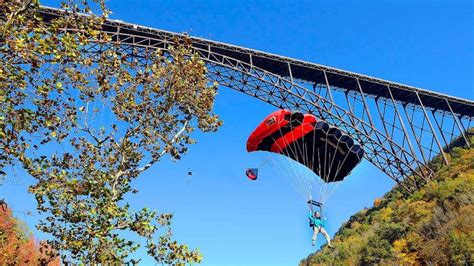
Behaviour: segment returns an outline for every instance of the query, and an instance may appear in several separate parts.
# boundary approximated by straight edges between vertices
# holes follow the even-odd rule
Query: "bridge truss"
[[[366,159],[410,192],[416,190],[432,177],[432,171],[428,163],[436,156],[449,165],[449,155],[453,142],[461,142],[469,148],[468,131],[474,118],[474,101],[454,97],[409,86],[334,68],[236,46],[161,30],[136,25],[114,20],[108,20],[101,29],[113,38],[111,44],[119,44],[124,53],[138,59],[144,65],[148,64],[146,54],[151,49],[161,49],[166,51],[176,38],[189,38],[195,51],[207,64],[209,79],[221,85],[249,95],[279,108],[284,108],[311,113],[337,127],[354,137],[364,147]],[[61,10],[50,8],[43,8],[41,12],[46,20],[64,15]],[[103,52],[104,45],[92,45],[86,49],[93,54]]]

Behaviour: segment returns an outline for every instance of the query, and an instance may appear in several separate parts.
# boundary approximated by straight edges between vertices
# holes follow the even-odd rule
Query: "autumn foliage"
[[[162,50],[128,46],[116,41],[101,28],[110,13],[103,0],[62,0],[62,15],[49,20],[41,14],[39,0],[0,2],[0,178],[6,175],[9,167],[21,167],[37,181],[28,189],[35,197],[41,218],[35,228],[49,235],[48,244],[60,253],[62,263],[115,265],[135,262],[131,257],[145,243],[147,252],[156,262],[172,265],[201,262],[202,256],[198,249],[192,249],[173,240],[171,228],[172,214],[158,212],[145,207],[134,211],[127,200],[139,191],[131,185],[142,173],[164,159],[179,160],[194,142],[193,131],[214,132],[223,124],[213,110],[214,99],[217,94],[217,85],[208,82],[206,64],[193,50],[189,38],[176,38]],[[130,233],[142,238],[141,242],[129,237]]]
[[[474,265],[474,149],[455,147],[449,155],[450,165],[442,164],[440,158],[436,158],[431,162],[431,166],[435,171],[435,178],[419,191],[405,197],[397,186],[381,199],[377,199],[372,208],[363,210],[355,214],[339,230],[333,240],[334,249],[323,248],[302,261],[299,265],[427,265]],[[471,144],[474,138],[471,131]]]
[[[60,265],[59,258],[57,257],[51,261],[50,257],[48,253],[50,250],[46,248],[45,244],[37,241],[27,229],[23,223],[12,215],[12,212],[9,208],[4,210],[0,208],[0,265]]]

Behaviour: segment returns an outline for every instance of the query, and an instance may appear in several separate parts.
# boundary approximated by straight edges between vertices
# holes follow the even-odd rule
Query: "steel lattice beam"
[[[474,117],[474,102],[384,80],[316,64],[199,38],[185,36],[191,39],[194,49],[207,64],[209,79],[222,85],[244,93],[280,108],[294,109],[314,114],[353,136],[364,148],[366,152],[365,158],[409,191],[415,190],[431,178],[432,172],[427,165],[434,156],[440,155],[445,163],[449,163],[448,156],[452,142],[459,136],[463,137],[465,145],[469,146],[466,131]],[[177,37],[182,39],[185,35],[130,24],[119,21],[109,20],[103,26],[103,31],[108,33],[112,38],[112,44],[119,44],[124,52],[135,58],[143,58],[143,64],[147,64],[145,54],[148,49],[167,49]],[[41,12],[47,21],[63,15],[63,11],[44,7]],[[86,51],[94,54],[98,46],[92,45]]]

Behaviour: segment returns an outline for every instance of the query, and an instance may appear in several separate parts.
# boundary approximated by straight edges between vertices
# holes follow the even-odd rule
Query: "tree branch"
[[[25,12],[28,8],[33,2],[33,0],[27,0],[23,2],[23,3],[19,8],[19,9],[14,12],[12,12],[8,18],[6,20],[5,24],[4,24],[6,29],[11,25],[14,18],[18,17],[21,13]],[[7,4],[4,0],[0,0],[0,4]],[[5,36],[5,34],[2,34],[2,40]],[[15,1],[19,3],[23,1]]]
[[[166,148],[164,148],[161,153],[157,156],[156,156],[149,162],[142,167],[136,170],[138,172],[142,172],[146,170],[152,166],[155,163],[165,154],[170,150]],[[190,119],[189,119],[185,121],[182,128],[178,131],[172,139],[171,142],[171,144],[175,143],[177,140],[184,132],[189,123]]]

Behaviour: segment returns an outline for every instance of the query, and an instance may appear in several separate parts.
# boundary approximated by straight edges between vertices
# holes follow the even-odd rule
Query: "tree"
[[[138,248],[139,244],[125,238],[119,232],[131,231],[146,239],[148,252],[157,262],[175,264],[201,261],[201,254],[171,239],[171,214],[160,214],[146,208],[134,212],[123,198],[128,194],[137,192],[130,183],[166,155],[177,161],[194,141],[190,134],[196,129],[207,132],[216,130],[222,123],[212,111],[216,90],[216,84],[209,85],[206,76],[207,71],[204,63],[192,50],[188,40],[176,40],[173,46],[164,51],[142,49],[143,58],[136,58],[136,48],[125,47],[118,43],[112,43],[110,37],[100,31],[100,26],[109,13],[102,1],[76,5],[71,1],[62,5],[68,11],[65,17],[45,23],[37,13],[38,4],[29,5],[1,6],[7,15],[1,26],[2,35],[0,77],[1,90],[0,133],[2,137],[0,148],[7,155],[0,159],[0,167],[11,164],[17,159],[38,182],[29,189],[36,196],[39,211],[45,214],[37,229],[52,235],[51,247],[59,251],[64,262],[82,261],[88,264],[125,262],[128,256]],[[80,16],[78,11],[87,12],[90,16]],[[94,6],[102,15],[93,15]],[[92,47],[98,52],[87,53]]]
[[[55,252],[48,247],[46,243],[38,243],[28,231],[26,227],[17,219],[13,217],[11,209],[6,208],[0,208],[0,265],[20,265],[37,264],[60,265],[59,260]]]
[[[38,149],[37,144],[32,142],[32,138],[43,144],[50,142],[53,136],[60,132],[59,138],[66,136],[74,120],[73,115],[74,106],[60,98],[64,96],[61,80],[75,78],[69,74],[60,72],[75,64],[84,64],[87,56],[80,54],[80,47],[88,44],[90,40],[98,37],[97,27],[101,25],[106,13],[101,17],[94,16],[86,17],[77,16],[72,13],[49,24],[43,22],[37,12],[39,5],[38,0],[6,0],[0,2],[0,152],[0,177],[6,174],[5,167],[18,164],[18,160],[23,163],[27,163],[26,150],[31,148]],[[65,32],[62,25],[68,25],[73,28],[83,28],[84,32],[75,35]],[[55,98],[50,96],[57,92],[61,93]],[[91,9],[87,6],[83,10],[88,11]],[[76,12],[82,9],[75,7]],[[69,7],[65,2],[63,7]]]

